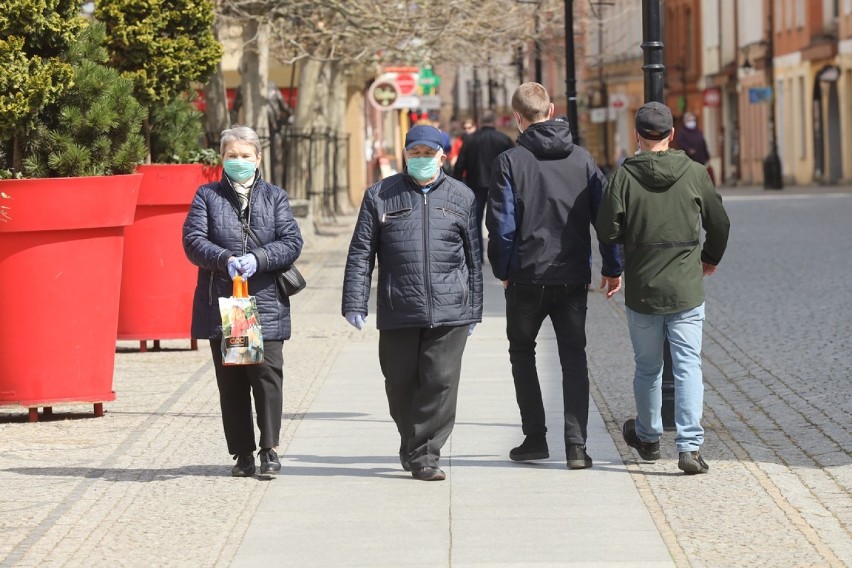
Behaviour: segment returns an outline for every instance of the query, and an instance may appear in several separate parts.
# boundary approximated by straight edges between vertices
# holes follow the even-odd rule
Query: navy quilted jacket
[[[203,185],[198,189],[183,227],[183,246],[189,260],[199,267],[197,285],[193,301],[191,338],[203,339],[221,337],[221,319],[217,298],[232,296],[232,282],[227,271],[227,258],[251,252],[258,258],[257,272],[248,280],[249,294],[256,298],[264,338],[270,340],[287,340],[291,334],[289,297],[279,297],[273,274],[293,264],[300,255],[303,243],[300,231],[291,211],[285,190],[257,178],[251,190],[246,219],[241,221],[237,195],[228,178],[224,175],[221,181]],[[242,222],[247,222],[261,242],[261,247],[248,237]]]
[[[379,268],[377,294],[377,327],[381,330],[463,325],[481,321],[482,311],[482,278],[479,254],[479,234],[474,207],[474,194],[467,186],[441,173],[433,188],[425,195],[409,175],[397,174],[378,182],[366,191],[348,253],[343,286],[342,313],[353,312],[367,315],[372,273],[377,259]]]

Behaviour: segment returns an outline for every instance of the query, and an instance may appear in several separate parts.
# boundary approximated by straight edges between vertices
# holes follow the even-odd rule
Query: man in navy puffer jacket
[[[379,354],[390,410],[400,435],[400,462],[417,480],[444,480],[446,474],[438,468],[440,450],[453,429],[462,355],[469,334],[482,315],[482,282],[479,237],[472,191],[462,183],[445,175],[440,167],[445,159],[440,132],[432,126],[416,125],[406,136],[406,173],[394,175],[375,184],[366,191],[348,253],[343,288],[342,313],[350,324],[361,330],[367,317],[372,273],[377,260],[379,271],[377,293],[377,326],[380,332]]]
[[[512,107],[521,134],[516,147],[503,153],[495,160],[489,192],[489,205],[486,223],[489,238],[488,255],[494,275],[504,284],[510,360],[525,441],[509,453],[511,460],[523,461],[549,458],[544,409],[536,365],[536,339],[545,318],[550,318],[554,329],[562,371],[564,438],[567,466],[572,469],[590,468],[593,463],[586,450],[589,397],[585,325],[588,286],[591,280],[591,229],[607,182],[589,152],[573,143],[567,118],[553,118],[554,107],[545,88],[537,83],[531,82],[520,85],[512,97]],[[608,287],[607,298],[620,289],[622,267],[616,246],[601,243],[599,247],[603,262],[601,287]]]

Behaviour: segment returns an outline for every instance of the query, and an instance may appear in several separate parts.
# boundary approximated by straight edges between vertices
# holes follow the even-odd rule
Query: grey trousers
[[[407,455],[412,469],[428,466],[437,467],[440,451],[453,429],[455,418],[462,357],[468,334],[468,325],[457,327],[416,328],[380,331],[379,355],[391,415],[396,424],[401,440],[401,452]]]

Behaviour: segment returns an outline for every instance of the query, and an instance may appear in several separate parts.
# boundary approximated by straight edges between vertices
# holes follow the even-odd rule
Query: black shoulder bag
[[[295,265],[291,266],[276,273],[275,278],[278,290],[281,295],[287,297],[295,295],[306,287],[306,281]],[[246,229],[249,235],[258,247],[263,246],[252,229],[246,224]]]

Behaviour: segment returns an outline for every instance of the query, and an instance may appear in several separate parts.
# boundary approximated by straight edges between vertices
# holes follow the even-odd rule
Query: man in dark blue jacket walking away
[[[445,474],[438,466],[440,451],[453,429],[463,350],[468,336],[482,316],[482,275],[473,192],[461,182],[445,175],[440,166],[445,159],[440,131],[429,125],[416,125],[406,134],[406,171],[378,182],[365,192],[348,253],[343,286],[342,313],[349,323],[360,330],[365,326],[373,267],[378,261],[377,324],[379,331],[379,355],[391,415],[400,435],[400,464],[417,479],[428,481],[444,480]]]
[[[544,319],[549,316],[555,332],[562,371],[564,418],[564,439],[568,468],[575,469],[592,467],[592,460],[586,451],[589,394],[585,326],[588,287],[591,281],[591,231],[606,184],[605,178],[588,151],[573,144],[567,118],[552,118],[554,107],[543,85],[531,82],[520,85],[512,97],[512,107],[521,134],[516,147],[501,154],[495,161],[491,179],[486,224],[488,232],[488,256],[494,275],[504,284],[510,359],[525,441],[509,452],[511,460],[522,461],[548,458],[545,415],[535,359],[536,339]],[[621,263],[616,246],[599,243],[603,262],[601,286],[610,298],[621,286]]]

